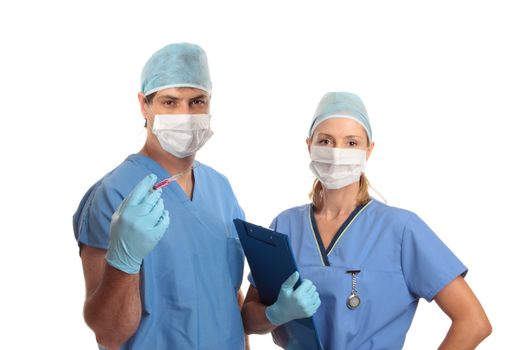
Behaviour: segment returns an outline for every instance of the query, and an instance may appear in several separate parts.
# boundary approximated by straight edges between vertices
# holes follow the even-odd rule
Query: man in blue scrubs
[[[211,136],[209,108],[211,85],[205,52],[197,45],[182,43],[169,45],[156,52],[148,61],[143,70],[138,98],[147,127],[147,139],[141,152],[131,155],[91,187],[84,196],[73,218],[75,236],[79,245],[86,285],[85,321],[95,333],[99,347],[110,349],[244,349],[244,334],[239,308],[242,297],[239,290],[242,278],[244,257],[232,222],[234,218],[245,218],[226,177],[209,167],[196,161],[195,154]],[[173,182],[160,189],[152,190],[154,184],[172,176]]]

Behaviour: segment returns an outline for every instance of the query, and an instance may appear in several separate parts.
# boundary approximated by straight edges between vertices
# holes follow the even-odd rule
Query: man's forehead
[[[209,97],[209,94],[205,91],[197,88],[187,87],[172,87],[170,88],[162,89],[157,92],[157,97],[163,97],[183,99],[189,99],[199,97]]]

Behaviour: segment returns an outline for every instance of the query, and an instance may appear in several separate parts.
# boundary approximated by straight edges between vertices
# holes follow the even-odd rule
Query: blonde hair
[[[315,208],[318,209],[322,208],[323,202],[323,187],[321,182],[316,178],[314,181],[312,189],[309,195]],[[361,174],[359,182],[359,191],[357,195],[357,206],[365,204],[369,201],[370,197],[368,191],[369,184],[368,180],[364,174]]]

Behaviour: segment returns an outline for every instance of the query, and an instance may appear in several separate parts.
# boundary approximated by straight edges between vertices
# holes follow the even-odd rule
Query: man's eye
[[[164,103],[162,104],[169,106],[173,105],[174,103],[173,101],[169,100],[168,101],[164,101]]]
[[[204,105],[205,103],[205,101],[201,99],[196,100],[192,101],[192,104],[197,105]]]

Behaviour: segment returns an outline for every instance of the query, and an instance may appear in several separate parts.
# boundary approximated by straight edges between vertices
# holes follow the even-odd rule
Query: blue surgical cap
[[[363,103],[357,95],[346,92],[328,92],[323,97],[319,103],[310,127],[309,133],[309,137],[311,137],[316,127],[322,122],[328,119],[335,118],[345,118],[354,120],[363,126],[368,136],[369,141],[372,142],[372,132],[367,112]]]
[[[151,56],[144,66],[141,77],[141,90],[146,96],[160,90],[173,87],[191,87],[201,89],[211,94],[211,83],[206,54],[204,50],[198,45],[186,43],[177,43],[165,46]]]

